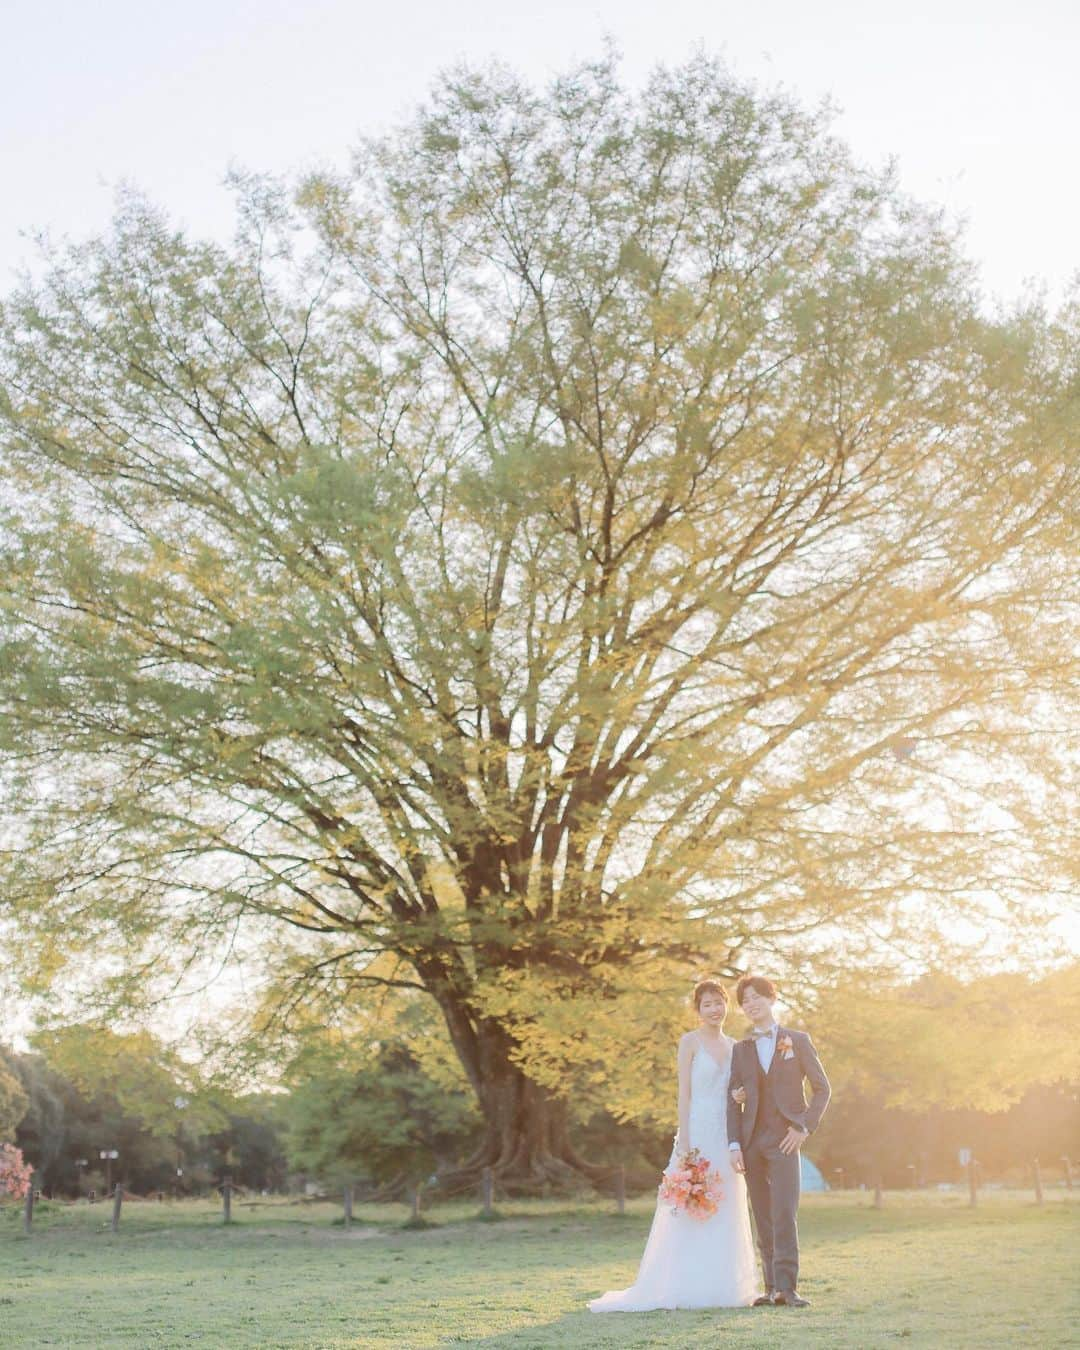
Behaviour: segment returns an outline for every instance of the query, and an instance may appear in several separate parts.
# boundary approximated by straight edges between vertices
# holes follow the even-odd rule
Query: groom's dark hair
[[[777,991],[772,981],[765,977],[753,975],[746,975],[739,979],[736,988],[736,998],[740,1007],[742,1006],[743,996],[747,989],[752,989],[762,996],[768,999],[776,999]]]

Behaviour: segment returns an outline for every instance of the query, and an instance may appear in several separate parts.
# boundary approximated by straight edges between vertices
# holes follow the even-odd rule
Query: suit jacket
[[[767,1083],[779,1111],[790,1123],[811,1132],[817,1127],[831,1097],[830,1085],[809,1034],[778,1026],[776,1048],[767,1078],[762,1073],[753,1036],[734,1044],[729,1089],[744,1087],[747,1095],[745,1107],[735,1103],[729,1094],[727,1106],[728,1142],[746,1147],[752,1137],[762,1089]],[[779,1043],[788,1036],[792,1044],[791,1058],[786,1058]],[[811,1087],[810,1103],[806,1102],[803,1085],[804,1079],[809,1080]]]

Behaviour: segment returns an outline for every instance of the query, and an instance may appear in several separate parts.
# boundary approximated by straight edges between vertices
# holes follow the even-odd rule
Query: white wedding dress
[[[702,1045],[696,1046],[691,1067],[690,1141],[722,1175],[724,1196],[717,1213],[704,1221],[673,1212],[667,1204],[659,1200],[635,1284],[625,1290],[609,1292],[588,1304],[593,1312],[636,1311],[663,1309],[749,1306],[761,1292],[752,1239],[744,1178],[732,1169],[727,1134],[726,1111],[732,1041],[724,1037],[727,1060],[722,1066]],[[682,1151],[677,1138],[671,1161]]]

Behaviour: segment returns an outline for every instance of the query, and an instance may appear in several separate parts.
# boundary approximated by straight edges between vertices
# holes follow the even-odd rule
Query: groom
[[[761,976],[745,976],[737,982],[736,999],[752,1026],[751,1035],[733,1046],[728,1107],[728,1134],[734,1170],[745,1173],[760,1249],[767,1292],[754,1303],[804,1307],[809,1303],[797,1294],[799,1252],[796,1216],[800,1192],[800,1146],[821,1120],[831,1095],[829,1083],[809,1034],[776,1025],[772,1014],[777,991],[771,981]],[[811,1083],[811,1099],[808,1107],[803,1090],[804,1077]]]

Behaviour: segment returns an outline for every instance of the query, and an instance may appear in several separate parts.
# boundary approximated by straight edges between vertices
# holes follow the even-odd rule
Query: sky
[[[583,0],[412,0],[398,4],[338,0],[188,0],[183,6],[131,0],[7,0],[2,9],[6,62],[0,90],[0,294],[36,253],[30,234],[41,229],[78,238],[105,228],[119,182],[136,184],[193,232],[225,240],[231,232],[232,206],[222,181],[231,164],[266,173],[345,164],[358,136],[389,128],[422,99],[437,70],[459,59],[501,58],[537,82],[601,52],[608,37],[623,51],[627,79],[639,84],[656,62],[679,63],[699,49],[722,56],[736,75],[787,88],[812,105],[827,96],[839,109],[836,127],[863,161],[879,165],[896,155],[903,187],[967,222],[967,252],[979,263],[987,296],[1013,301],[1032,283],[1058,301],[1079,267],[1077,135],[1080,123],[1080,8],[1073,0],[916,0],[886,7],[861,0],[773,0],[755,5],[719,0]]]

